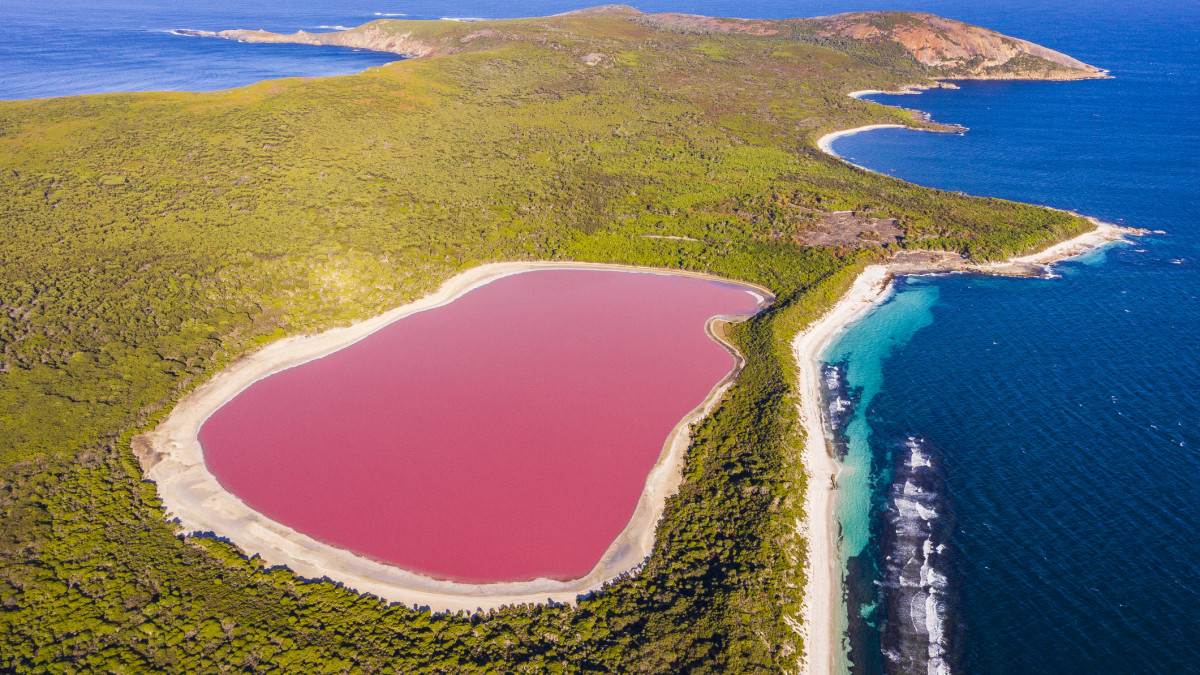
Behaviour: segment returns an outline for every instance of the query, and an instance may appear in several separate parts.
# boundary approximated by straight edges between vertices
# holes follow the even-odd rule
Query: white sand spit
[[[835,480],[838,471],[837,462],[833,459],[824,428],[820,376],[820,356],[836,335],[847,325],[870,310],[875,302],[884,296],[889,286],[890,277],[884,265],[866,267],[854,282],[851,288],[828,313],[795,338],[793,345],[798,371],[800,399],[800,417],[806,439],[802,454],[808,479],[805,499],[806,527],[808,538],[808,571],[802,622],[807,631],[805,662],[807,673],[833,673],[838,656],[837,616],[841,601],[841,583],[834,517]]]

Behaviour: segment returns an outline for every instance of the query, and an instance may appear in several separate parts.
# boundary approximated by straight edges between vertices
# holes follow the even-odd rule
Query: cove
[[[628,526],[671,432],[736,368],[737,357],[705,330],[710,317],[751,315],[764,300],[746,287],[704,278],[596,269],[544,269],[496,278],[446,303],[399,319],[337,351],[274,373],[254,382],[212,412],[198,429],[204,464],[224,489],[265,517],[325,544],[435,579],[474,584],[585,577]]]

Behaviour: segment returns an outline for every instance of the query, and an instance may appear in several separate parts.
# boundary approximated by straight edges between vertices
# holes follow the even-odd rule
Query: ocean
[[[1037,41],[1039,28],[1058,37],[1057,48],[1111,71],[1115,79],[1070,83],[960,83],[960,90],[936,90],[913,96],[871,96],[871,101],[916,108],[970,129],[964,136],[881,130],[840,138],[832,148],[858,165],[924,185],[1075,210],[1102,220],[1152,230],[1153,234],[1056,265],[1048,279],[1007,279],[965,275],[905,278],[881,307],[845,332],[824,356],[837,393],[850,403],[843,426],[849,467],[839,493],[849,585],[849,638],[852,672],[1087,673],[1194,673],[1200,596],[1200,391],[1200,45],[1200,5],[1129,5],[1065,33],[1045,24],[1014,32]]]
[[[1156,233],[1057,265],[1048,279],[1003,279],[967,275],[903,278],[888,301],[847,331],[826,354],[828,380],[850,405],[843,416],[848,468],[840,483],[838,512],[844,528],[849,584],[847,668],[855,672],[1090,673],[1194,672],[1200,598],[1200,421],[1200,15],[1197,2],[1128,0],[769,1],[681,0],[637,3],[642,10],[769,18],[870,9],[925,10],[1038,42],[1112,71],[1113,79],[1071,83],[975,82],[914,96],[875,96],[872,100],[926,110],[937,120],[970,127],[962,137],[886,129],[838,139],[833,148],[855,163],[920,184],[1065,208]],[[222,89],[269,78],[353,73],[396,59],[393,54],[293,45],[252,45],[172,34],[179,29],[329,30],[395,14],[423,19],[531,16],[567,11],[582,5],[556,0],[523,3],[360,0],[269,2],[41,2],[8,0],[0,6],[0,100],[119,91]]]

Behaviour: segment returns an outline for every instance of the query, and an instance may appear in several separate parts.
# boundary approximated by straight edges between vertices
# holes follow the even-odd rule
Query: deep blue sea
[[[903,279],[890,299],[847,332],[824,356],[840,394],[856,404],[845,425],[848,472],[839,480],[850,590],[850,641],[855,672],[930,672],[940,663],[953,673],[1200,673],[1196,652],[1200,642],[1200,193],[1200,3],[1111,7],[1106,13],[1007,29],[1113,71],[1114,79],[1073,83],[960,83],[961,90],[937,90],[914,96],[873,96],[871,100],[924,110],[938,120],[970,127],[963,137],[887,129],[841,138],[833,149],[859,165],[925,185],[1054,206],[1159,233],[1054,266],[1052,278],[1025,280],[962,275]]]
[[[1072,83],[962,83],[962,89],[873,99],[928,111],[935,119],[970,127],[963,136],[888,130],[841,138],[834,148],[855,163],[921,184],[1072,209],[1105,220],[1163,232],[1054,266],[1054,277],[1030,280],[956,276],[904,278],[888,301],[842,336],[826,355],[831,381],[853,405],[842,429],[848,446],[840,500],[848,562],[850,664],[858,672],[1063,673],[1200,672],[1195,653],[1200,642],[1200,152],[1200,2],[1127,0],[857,0],[810,1],[657,0],[638,4],[639,9],[753,17],[809,16],[864,9],[919,9],[997,29],[1054,48],[1111,71],[1115,79]],[[436,2],[391,0],[154,2],[4,0],[0,5],[0,100],[117,91],[222,89],[270,78],[353,73],[395,59],[394,55],[294,45],[254,45],[174,35],[172,29],[330,30],[392,15],[423,19],[546,15],[582,6],[561,0]]]

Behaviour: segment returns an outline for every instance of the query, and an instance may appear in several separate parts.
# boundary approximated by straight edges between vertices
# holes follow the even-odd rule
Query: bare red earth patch
[[[704,333],[705,322],[714,315],[754,313],[759,301],[741,287],[697,278],[609,271],[543,270],[503,278],[471,291],[447,305],[408,316],[339,351],[259,380],[215,412],[201,427],[200,438],[208,468],[225,488],[270,518],[334,546],[437,578],[471,582],[523,581],[536,578],[571,579],[586,575],[630,520],[646,480],[672,429],[735,366],[733,357]]]

